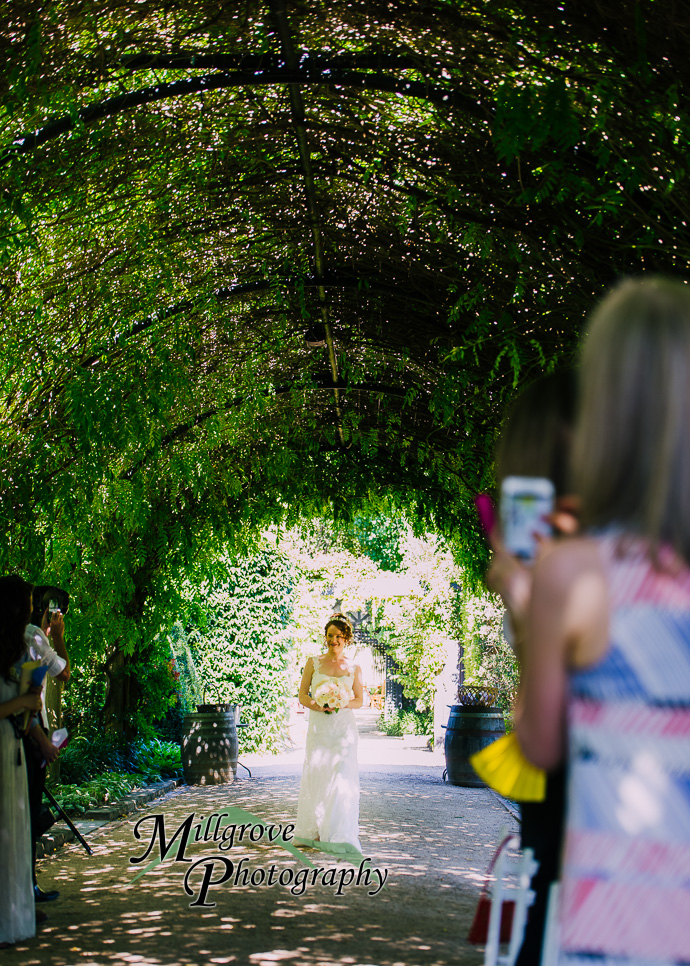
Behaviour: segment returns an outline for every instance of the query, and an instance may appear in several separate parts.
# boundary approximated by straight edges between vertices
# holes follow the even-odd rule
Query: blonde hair
[[[582,350],[580,411],[573,443],[573,469],[576,489],[582,499],[582,521],[585,526],[620,525],[624,530],[647,539],[653,555],[662,543],[671,545],[690,563],[690,287],[681,282],[658,277],[626,280],[613,289],[595,308]]]
[[[346,642],[349,643],[353,636],[353,629],[351,624],[345,615],[341,613],[335,613],[328,621],[324,629],[324,634],[327,634],[328,629],[331,625],[335,625],[340,631]]]

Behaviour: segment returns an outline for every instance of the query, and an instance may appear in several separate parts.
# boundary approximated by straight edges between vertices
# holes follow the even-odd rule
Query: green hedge
[[[184,641],[179,633],[175,645],[176,665],[180,672],[184,703],[193,711],[195,702],[240,704],[242,721],[249,726],[240,733],[240,750],[274,750],[281,747],[286,737],[290,696],[289,655],[291,651],[290,621],[293,609],[293,566],[288,558],[274,546],[267,544],[256,553],[228,560],[227,578],[206,586],[194,595],[197,617],[195,623],[185,628]]]

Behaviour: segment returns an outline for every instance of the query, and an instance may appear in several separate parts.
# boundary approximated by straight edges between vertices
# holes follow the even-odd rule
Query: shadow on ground
[[[139,963],[148,966],[171,966],[236,963],[296,966],[448,966],[459,963],[476,966],[482,962],[482,952],[465,941],[484,871],[502,827],[515,828],[515,821],[489,791],[445,785],[436,758],[431,766],[405,763],[404,756],[395,764],[364,764],[362,778],[361,839],[372,868],[388,874],[383,889],[372,870],[368,885],[359,869],[313,851],[304,855],[322,871],[313,885],[308,878],[302,894],[295,894],[295,875],[303,866],[287,852],[267,842],[236,842],[224,850],[213,839],[216,820],[211,818],[204,840],[188,845],[185,862],[167,860],[132,883],[141,866],[129,862],[147,849],[158,815],[164,816],[167,840],[193,812],[197,823],[235,804],[269,822],[288,825],[295,817],[300,767],[291,760],[252,765],[253,776],[222,787],[181,787],[127,819],[104,827],[91,840],[96,854],[90,858],[74,845],[41,862],[40,879],[44,888],[60,888],[61,900],[46,907],[50,918],[37,937],[3,954],[3,962],[60,966],[116,966]],[[209,887],[206,901],[216,906],[195,906],[207,866],[214,881],[228,870],[221,856],[234,865],[227,882]],[[275,881],[283,874],[283,883],[267,884],[272,868]],[[133,831],[138,821],[142,839],[136,842]],[[185,875],[192,895],[184,894]],[[194,864],[206,857],[206,866]]]

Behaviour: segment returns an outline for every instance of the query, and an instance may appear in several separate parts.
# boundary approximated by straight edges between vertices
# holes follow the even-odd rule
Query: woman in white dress
[[[299,702],[310,711],[306,743],[306,752],[299,797],[295,831],[295,844],[313,846],[335,854],[344,853],[354,848],[361,852],[359,838],[359,777],[357,755],[358,731],[353,710],[363,706],[363,691],[361,669],[347,660],[343,652],[352,638],[352,628],[343,614],[336,614],[326,623],[325,634],[327,653],[308,658],[299,690]],[[344,693],[338,709],[324,704],[325,692],[332,683],[342,687]]]
[[[0,577],[0,880],[0,949],[34,935],[36,920],[31,864],[31,838],[26,769],[21,739],[17,737],[10,717],[27,710],[39,712],[42,702],[39,694],[19,695],[19,684],[14,666],[21,661],[25,651],[24,632],[31,615],[31,585],[16,576]]]

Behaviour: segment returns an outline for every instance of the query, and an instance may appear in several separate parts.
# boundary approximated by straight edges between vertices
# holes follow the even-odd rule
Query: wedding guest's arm
[[[44,760],[49,764],[53,762],[58,758],[59,750],[47,736],[36,718],[29,729],[29,736],[37,746]]]
[[[57,611],[49,618],[49,613],[47,608],[43,615],[42,626],[43,633],[48,637],[52,649],[65,663],[61,671],[56,674],[49,672],[54,679],[58,681],[66,682],[70,679],[71,673],[71,665],[64,638],[64,617],[61,612]]]
[[[3,719],[26,710],[37,712],[41,710],[42,706],[42,700],[40,694],[27,693],[4,702],[0,703],[0,719]]]
[[[535,562],[532,590],[527,610],[522,656],[521,676],[515,719],[515,730],[524,753],[534,764],[547,770],[556,766],[564,756],[568,672],[573,669],[587,667],[605,653],[608,637],[608,614],[607,591],[600,560],[595,546],[590,540],[576,538],[551,547]]]

